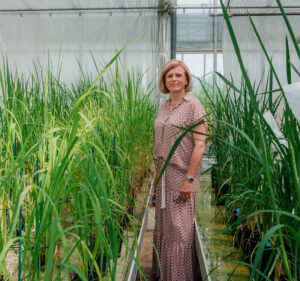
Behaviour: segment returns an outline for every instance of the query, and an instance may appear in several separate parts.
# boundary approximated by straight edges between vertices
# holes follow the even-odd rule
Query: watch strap
[[[185,178],[189,180],[188,181],[192,183],[194,180],[194,178],[188,175],[185,175]]]

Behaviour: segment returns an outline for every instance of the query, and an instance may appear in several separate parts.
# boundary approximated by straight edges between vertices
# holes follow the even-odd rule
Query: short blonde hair
[[[172,59],[165,64],[161,71],[159,79],[158,86],[159,91],[165,94],[169,93],[169,91],[166,86],[165,83],[165,77],[168,71],[178,66],[181,66],[185,71],[185,73],[187,81],[186,92],[190,92],[192,89],[192,76],[189,69],[188,68],[183,62],[178,60]]]

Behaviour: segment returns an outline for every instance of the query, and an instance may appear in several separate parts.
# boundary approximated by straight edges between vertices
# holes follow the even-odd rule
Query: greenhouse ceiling
[[[52,1],[46,0],[33,1],[29,0],[16,0],[12,1],[8,0],[2,0],[0,3],[0,12],[15,12],[30,11],[69,10],[97,10],[130,9],[149,9],[162,8],[168,5],[174,5],[174,0],[50,0]]]
[[[248,15],[248,13],[255,15],[276,15],[280,14],[279,8],[276,0],[228,0],[224,1],[227,8],[229,12],[233,15]],[[300,14],[300,0],[280,0],[287,14],[294,14],[296,15]]]
[[[266,8],[271,7],[278,7],[276,0],[227,0],[226,2],[228,6],[245,7],[262,7]],[[281,2],[283,6],[287,7],[296,6],[300,6],[299,0],[282,0]]]
[[[79,11],[77,10],[88,11],[115,10],[145,10],[150,9],[167,10],[168,7],[176,8],[199,9],[212,8],[216,6],[220,7],[219,1],[211,0],[210,1],[206,0],[191,1],[183,0],[50,0],[52,1],[46,0],[16,0],[12,1],[8,0],[2,0],[0,3],[0,12],[3,13],[39,12],[58,11]],[[279,12],[276,0],[223,0],[226,6],[232,14],[239,14],[258,13],[275,14]],[[282,3],[287,13],[300,13],[300,5],[299,0],[281,0]]]

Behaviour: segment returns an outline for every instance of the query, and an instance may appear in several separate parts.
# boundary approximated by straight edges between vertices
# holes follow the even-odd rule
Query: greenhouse
[[[1,163],[0,172],[0,281],[77,280],[221,281],[232,280],[300,281],[300,0],[39,0],[1,0],[0,5],[0,143]]]

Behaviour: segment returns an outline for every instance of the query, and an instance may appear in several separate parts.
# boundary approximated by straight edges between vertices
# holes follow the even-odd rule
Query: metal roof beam
[[[221,9],[221,6],[215,5],[207,5],[201,4],[203,5],[178,5],[175,7],[172,8],[181,9]],[[279,9],[279,7],[272,6],[272,7],[254,6],[229,6],[228,9]],[[282,8],[287,9],[299,9],[300,7],[300,5],[296,6],[285,6]]]
[[[52,12],[50,13],[59,12],[88,12],[107,11],[116,11],[129,10],[134,11],[134,10],[138,11],[145,10],[152,10],[165,11],[165,7],[161,10],[159,7],[151,7],[147,6],[149,7],[121,7],[101,8],[62,8],[56,9],[52,8],[44,9],[2,9],[1,8],[0,13],[45,13]]]

